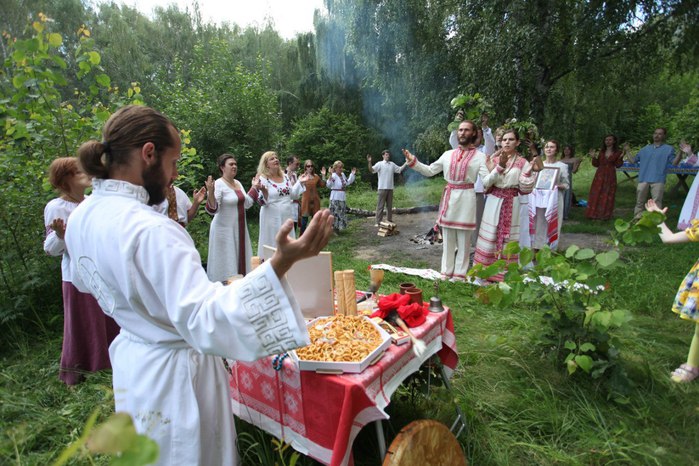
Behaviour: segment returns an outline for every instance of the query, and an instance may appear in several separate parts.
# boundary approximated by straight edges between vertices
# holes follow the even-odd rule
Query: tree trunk
[[[393,214],[399,214],[397,215],[407,214],[411,214],[423,212],[437,211],[439,206],[437,205],[430,205],[426,206],[419,206],[407,208],[393,208]],[[354,215],[368,217],[373,217],[376,215],[375,211],[371,211],[363,209],[357,209],[348,207],[347,212]]]

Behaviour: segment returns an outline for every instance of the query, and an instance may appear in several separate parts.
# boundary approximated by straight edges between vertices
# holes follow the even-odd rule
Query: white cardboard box
[[[295,351],[290,352],[290,356],[296,363],[300,370],[315,371],[321,373],[337,374],[346,373],[360,373],[369,366],[375,364],[383,355],[386,349],[390,346],[392,341],[390,335],[368,317],[362,317],[374,326],[382,337],[382,343],[365,358],[359,362],[340,362],[318,361],[303,360],[299,359]],[[307,326],[312,326],[320,318],[307,322]]]
[[[332,260],[332,252],[322,251],[317,256],[297,261],[285,275],[305,318],[312,318],[333,315],[334,303]],[[276,249],[264,244],[263,249],[264,260],[270,259]]]

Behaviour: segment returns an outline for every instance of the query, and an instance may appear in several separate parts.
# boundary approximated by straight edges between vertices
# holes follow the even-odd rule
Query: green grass
[[[619,336],[625,368],[635,385],[626,406],[609,401],[599,386],[584,377],[570,377],[536,345],[544,328],[537,309],[488,307],[475,300],[472,287],[462,284],[440,283],[440,295],[453,310],[460,361],[453,380],[453,394],[437,388],[429,398],[414,396],[408,386],[396,393],[389,409],[391,420],[384,424],[389,441],[410,420],[430,417],[451,425],[454,415],[450,401],[453,396],[467,416],[467,429],[459,438],[472,465],[690,465],[699,463],[699,383],[678,386],[669,380],[669,372],[685,360],[694,326],[675,317],[669,310],[678,285],[699,254],[697,244],[669,246],[658,243],[623,250],[622,265],[608,272],[610,286],[605,305],[630,310],[635,317]],[[57,322],[45,332],[10,341],[2,350],[0,372],[0,464],[29,465],[49,464],[77,436],[93,408],[98,408],[105,418],[112,409],[109,373],[94,374],[75,389],[69,389],[57,380],[61,328]],[[357,222],[350,222],[349,228],[330,242],[335,269],[357,269],[357,287],[368,287],[367,261],[357,260],[352,251],[370,239],[360,237]],[[431,179],[416,186],[396,187],[396,207],[412,207],[418,198],[429,204],[437,204],[444,181]],[[356,465],[379,465],[373,425],[366,427],[355,442]],[[613,222],[585,222],[583,208],[576,208],[562,232],[584,231],[606,235],[613,227]],[[240,425],[247,444],[263,444],[261,457],[274,458],[271,441],[252,426]],[[349,192],[348,203],[356,208],[373,209],[376,192],[359,189]],[[617,205],[625,208],[629,219],[635,199],[635,185],[623,182],[618,189]],[[585,164],[574,180],[578,197],[586,200],[593,170]],[[387,273],[382,291],[395,290],[407,277]],[[206,247],[206,219],[192,229],[198,247]],[[683,199],[668,198],[670,225],[675,222]],[[422,289],[431,290],[431,282],[410,276]],[[251,237],[256,244],[257,233],[251,221]],[[316,464],[308,458],[301,458],[299,464]]]
[[[0,464],[29,465],[45,465],[56,459],[61,450],[79,437],[85,422],[94,409],[98,409],[103,420],[113,411],[111,376],[107,371],[88,375],[85,382],[70,389],[57,378],[61,345],[61,328],[53,328],[46,334],[31,335],[20,341],[14,340],[14,349],[3,351],[0,362]],[[104,458],[96,464],[108,464]]]

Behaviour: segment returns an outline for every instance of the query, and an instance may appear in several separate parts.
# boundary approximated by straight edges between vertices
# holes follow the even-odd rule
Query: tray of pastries
[[[330,373],[359,373],[380,359],[387,347],[391,345],[391,336],[378,325],[366,316],[354,316],[336,315],[316,318],[307,324],[311,341],[310,345],[298,349],[291,353],[292,359],[296,361],[300,370],[306,370]]]

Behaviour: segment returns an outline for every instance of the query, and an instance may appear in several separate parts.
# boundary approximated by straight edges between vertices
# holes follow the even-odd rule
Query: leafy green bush
[[[559,364],[565,365],[569,375],[581,372],[601,381],[612,398],[620,402],[628,395],[631,383],[621,365],[620,344],[614,333],[631,319],[630,313],[623,309],[616,309],[613,302],[605,299],[604,292],[609,285],[601,272],[615,266],[619,258],[619,253],[613,250],[596,254],[592,249],[582,249],[574,245],[570,246],[564,255],[554,253],[548,248],[540,249],[536,255],[529,249],[521,249],[517,243],[511,242],[504,248],[504,255],[520,254],[520,263],[529,264],[535,259],[534,265],[522,268],[515,264],[510,264],[504,282],[486,287],[479,293],[483,300],[503,306],[511,306],[517,303],[540,312],[545,325],[537,343]],[[475,276],[487,277],[505,264],[503,259],[489,267],[476,266],[470,273]]]
[[[345,171],[355,167],[361,171],[366,165],[366,153],[376,154],[383,149],[381,138],[374,131],[367,128],[355,117],[347,114],[334,113],[327,108],[323,108],[296,122],[290,137],[286,145],[286,153],[298,155],[301,160],[312,159],[317,167],[330,167],[335,160],[340,160],[344,163]]]
[[[233,153],[238,159],[238,178],[247,188],[255,173],[262,152],[280,149],[281,126],[276,97],[264,82],[267,71],[262,66],[257,70],[250,70],[237,63],[224,40],[213,40],[206,46],[197,43],[193,51],[194,61],[185,63],[179,60],[174,64],[175,79],[165,76],[158,76],[160,92],[152,97],[153,105],[171,118],[181,128],[188,128],[192,146],[197,148],[196,165],[185,166],[180,161],[180,170],[187,175],[185,186],[188,191],[201,186],[208,175],[221,176],[215,161],[224,152]],[[198,78],[191,79],[192,74]]]
[[[42,328],[45,322],[52,320],[52,312],[59,306],[58,261],[45,255],[42,246],[44,228],[42,214],[45,203],[53,196],[44,178],[46,169],[55,157],[74,155],[80,143],[90,138],[99,138],[101,128],[113,110],[127,103],[142,103],[137,84],[127,90],[124,96],[110,86],[110,79],[101,67],[101,55],[96,51],[89,29],[79,28],[75,49],[67,49],[61,35],[50,30],[48,18],[40,13],[37,20],[31,23],[33,35],[29,38],[21,40],[5,36],[8,53],[0,75],[0,154],[0,192],[4,205],[0,220],[0,278],[0,324],[12,325],[11,332],[26,326]],[[67,56],[74,53],[75,68],[69,68]]]
[[[695,152],[699,149],[699,89],[696,88],[692,90],[691,96],[685,107],[673,116],[669,129],[671,140],[675,141],[686,140],[692,145]]]
[[[510,242],[504,248],[503,257],[519,254],[519,263],[506,264],[504,258],[487,267],[476,265],[468,272],[471,277],[487,278],[502,270],[507,269],[504,281],[484,288],[477,293],[483,302],[504,306],[520,304],[543,313],[544,330],[537,343],[559,363],[565,365],[569,375],[583,373],[601,382],[611,399],[625,404],[632,385],[623,366],[620,351],[621,344],[615,333],[632,319],[629,310],[617,308],[614,300],[603,293],[612,286],[604,272],[619,266],[620,254],[617,249],[596,253],[591,249],[572,245],[562,254],[553,253],[549,248],[540,249],[535,255],[529,248],[520,248],[518,243]],[[619,248],[650,242],[656,238],[659,224],[664,221],[664,216],[656,212],[645,212],[638,222],[632,223],[618,219],[615,224],[616,231],[612,236],[614,244]]]

